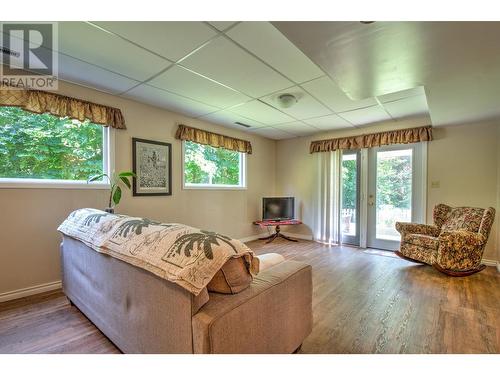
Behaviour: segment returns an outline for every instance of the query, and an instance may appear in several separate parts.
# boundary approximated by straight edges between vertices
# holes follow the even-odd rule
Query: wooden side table
[[[298,240],[289,237],[281,233],[280,225],[298,225],[303,223],[299,220],[291,219],[293,220],[267,220],[257,221],[253,222],[254,225],[258,225],[262,228],[268,227],[272,226],[275,227],[275,233],[271,234],[270,236],[259,238],[259,240],[266,240],[266,243],[270,243],[275,239],[279,237],[283,238],[289,241],[298,242]]]

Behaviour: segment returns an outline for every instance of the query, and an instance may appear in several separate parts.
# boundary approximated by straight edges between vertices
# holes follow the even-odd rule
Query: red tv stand
[[[266,244],[270,242],[279,237],[283,238],[289,241],[298,242],[298,240],[294,239],[282,234],[280,231],[280,225],[298,225],[303,223],[298,220],[293,219],[291,220],[268,220],[256,221],[252,224],[258,225],[262,228],[273,226],[275,227],[275,233],[271,234],[270,236],[259,238],[259,240],[267,240]]]

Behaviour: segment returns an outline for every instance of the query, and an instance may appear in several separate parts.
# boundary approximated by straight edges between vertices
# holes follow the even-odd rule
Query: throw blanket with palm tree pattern
[[[80,241],[96,251],[109,255],[146,270],[160,277],[177,284],[194,294],[198,295],[229,258],[244,257],[249,271],[253,274],[258,273],[258,261],[254,260],[253,253],[246,245],[239,241],[217,233],[201,230],[181,224],[172,223],[166,224],[153,221],[147,219],[107,213],[96,209],[85,208],[72,212],[64,222],[57,229],[64,234]]]

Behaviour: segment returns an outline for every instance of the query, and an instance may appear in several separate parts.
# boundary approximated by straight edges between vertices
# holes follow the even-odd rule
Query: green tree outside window
[[[49,114],[35,114],[16,107],[0,107],[0,178],[15,178],[77,180],[86,181],[89,176],[103,173],[103,126],[91,123],[87,120],[82,122],[67,118],[62,118]]]
[[[184,176],[186,184],[227,185],[232,186],[238,186],[240,183],[240,153],[235,151],[204,145],[192,142],[186,141],[184,147],[185,152],[184,157],[185,159]]]

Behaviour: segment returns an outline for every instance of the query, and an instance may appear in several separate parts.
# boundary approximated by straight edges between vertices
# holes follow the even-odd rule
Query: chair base
[[[426,263],[421,261],[410,258],[405,256],[398,250],[399,251],[395,251],[395,254],[401,258],[408,261],[420,264],[426,264]]]
[[[487,265],[480,265],[478,268],[470,270],[463,271],[459,271],[447,270],[441,267],[437,264],[433,264],[433,267],[437,270],[447,275],[454,277],[462,277],[471,275],[481,271],[485,269]]]

